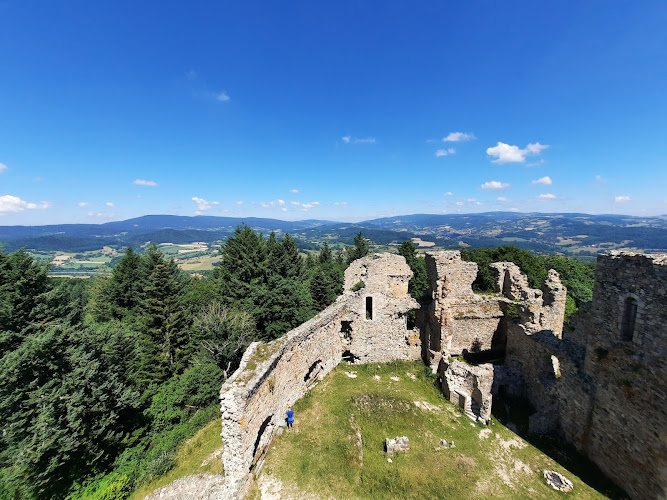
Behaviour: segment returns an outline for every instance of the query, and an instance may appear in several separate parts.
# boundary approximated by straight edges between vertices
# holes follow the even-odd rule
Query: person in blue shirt
[[[294,416],[294,412],[290,407],[287,412],[287,422],[288,430],[292,428],[293,428]]]

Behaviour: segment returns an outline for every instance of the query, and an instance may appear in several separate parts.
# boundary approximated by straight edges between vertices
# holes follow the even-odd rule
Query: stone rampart
[[[225,474],[225,498],[242,498],[246,491],[252,472],[261,465],[269,445],[277,428],[282,425],[286,412],[291,405],[303,396],[308,389],[340,362],[342,355],[340,332],[342,317],[346,308],[345,299],[341,299],[314,318],[290,332],[284,337],[267,344],[253,343],[244,354],[240,367],[224,384],[221,391],[223,458]]]
[[[420,354],[419,334],[406,328],[406,313],[420,305],[408,295],[408,285],[412,272],[401,255],[371,255],[353,262],[345,273],[345,292],[335,303],[312,319],[288,333],[283,337],[267,344],[253,343],[244,354],[239,367],[221,388],[223,459],[225,473],[224,498],[242,498],[245,494],[254,472],[260,469],[274,434],[284,423],[286,411],[322,377],[328,373],[344,358],[352,362],[382,362],[397,359],[418,359]],[[362,280],[365,286],[355,291],[351,289]]]

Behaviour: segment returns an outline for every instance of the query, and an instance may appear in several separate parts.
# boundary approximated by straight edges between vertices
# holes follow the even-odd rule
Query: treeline
[[[141,255],[129,247],[109,275],[89,280],[47,279],[48,268],[21,250],[0,257],[0,498],[15,499],[50,498],[126,498],[136,485],[167,472],[174,464],[175,447],[218,414],[217,393],[226,377],[238,366],[241,355],[251,341],[276,339],[333,302],[342,291],[344,269],[353,260],[369,253],[368,243],[359,232],[353,246],[334,255],[326,243],[317,256],[301,257],[294,239],[287,234],[280,240],[273,234],[266,238],[243,225],[220,248],[220,264],[204,279],[191,278],[152,244]]]

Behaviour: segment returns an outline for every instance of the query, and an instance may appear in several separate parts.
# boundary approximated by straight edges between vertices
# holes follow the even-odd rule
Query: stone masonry
[[[476,420],[489,423],[492,396],[526,399],[535,411],[529,418],[530,432],[554,434],[578,449],[634,498],[667,499],[667,370],[664,359],[667,342],[667,256],[611,252],[598,256],[593,303],[582,307],[569,328],[563,329],[566,289],[552,269],[540,291],[531,288],[516,264],[503,262],[491,265],[496,274],[496,293],[476,294],[472,289],[478,265],[462,261],[459,251],[444,251],[425,254],[432,300],[419,311],[421,330],[407,330],[406,314],[420,305],[407,294],[412,273],[402,257],[395,255],[372,255],[354,262],[345,273],[345,292],[335,303],[314,318],[270,344],[254,343],[247,349],[239,368],[221,388],[225,475],[225,498],[242,498],[254,473],[260,469],[275,430],[284,423],[286,409],[343,359],[353,363],[382,362],[399,359],[422,359],[438,374],[444,395]],[[477,354],[488,355],[495,363],[474,365],[452,358],[462,354],[468,359]]]
[[[244,354],[239,368],[225,383],[221,390],[223,461],[225,473],[224,495],[220,498],[241,498],[245,495],[253,474],[260,470],[274,434],[284,423],[286,410],[345,357],[351,362],[382,362],[397,359],[420,359],[419,333],[407,330],[405,314],[420,305],[408,295],[408,283],[413,274],[402,256],[386,254],[368,256],[352,263],[345,274],[345,293],[332,305],[312,319],[288,333],[283,337],[267,344],[253,343]],[[365,284],[357,292],[351,290],[360,280]]]

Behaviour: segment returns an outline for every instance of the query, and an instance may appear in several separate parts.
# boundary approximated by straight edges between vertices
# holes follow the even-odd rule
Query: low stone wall
[[[225,474],[225,498],[242,498],[251,479],[250,473],[261,466],[269,445],[277,428],[283,423],[287,409],[305,394],[316,381],[334,368],[341,360],[342,353],[341,334],[341,319],[346,309],[345,299],[341,297],[338,301],[314,318],[288,333],[285,337],[267,344],[253,343],[244,354],[240,367],[226,382],[221,390],[222,428],[221,436],[224,444],[223,459]]]

